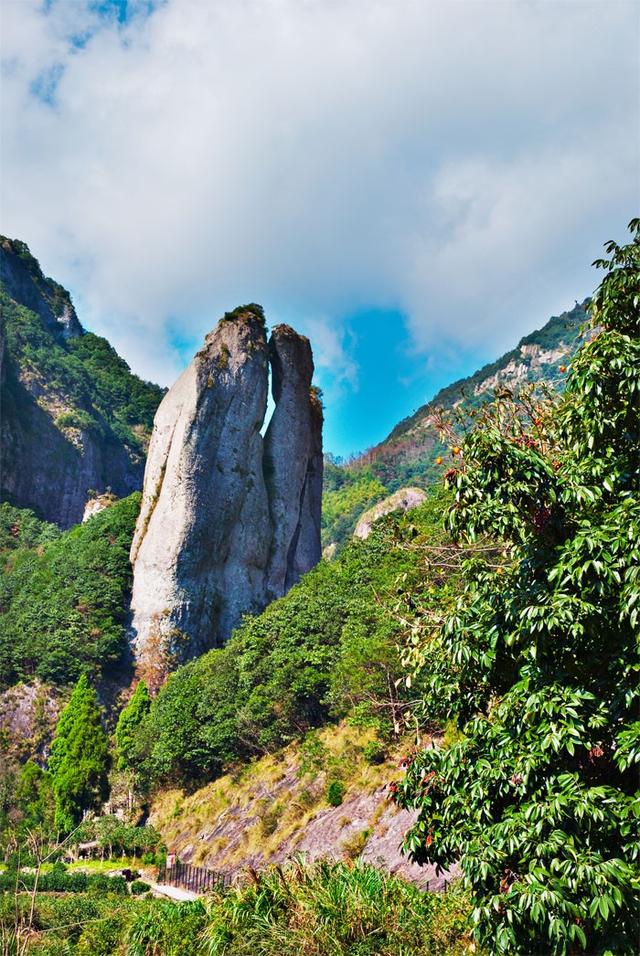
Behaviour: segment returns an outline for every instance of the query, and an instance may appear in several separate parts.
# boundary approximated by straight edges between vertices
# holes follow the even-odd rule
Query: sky
[[[261,302],[269,323],[287,322],[310,337],[326,408],[325,448],[343,457],[374,444],[443,386],[505,352],[520,338],[591,293],[598,280],[590,265],[608,238],[622,239],[640,198],[640,2],[606,0],[205,0],[1,0],[0,5],[0,232],[27,242],[45,271],[71,290],[82,323],[110,340],[139,375],[170,386],[222,313],[244,302]]]

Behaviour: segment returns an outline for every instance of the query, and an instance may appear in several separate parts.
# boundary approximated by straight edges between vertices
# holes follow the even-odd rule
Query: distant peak
[[[11,298],[35,312],[51,330],[60,332],[65,340],[83,335],[84,330],[76,314],[69,292],[60,284],[44,275],[39,263],[25,242],[0,235],[0,278]]]

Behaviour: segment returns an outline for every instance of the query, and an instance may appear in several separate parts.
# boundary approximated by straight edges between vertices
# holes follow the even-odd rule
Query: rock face
[[[174,660],[185,660],[225,641],[244,613],[261,611],[270,600],[280,596],[320,559],[320,507],[322,480],[322,409],[310,387],[313,365],[309,341],[286,326],[278,326],[267,344],[262,309],[250,305],[228,314],[206,338],[205,345],[165,397],[156,414],[144,481],[143,502],[131,550],[134,578],[131,604],[133,649],[139,662],[160,650]],[[264,440],[261,433],[267,406],[269,364],[273,371],[273,395],[276,406]]]
[[[444,874],[431,865],[419,866],[401,853],[400,847],[409,828],[416,822],[417,812],[401,809],[390,799],[389,782],[398,775],[398,761],[406,756],[406,750],[392,750],[386,760],[375,768],[359,762],[362,751],[362,731],[343,727],[322,729],[319,738],[337,762],[346,758],[346,790],[340,806],[329,806],[325,800],[332,773],[326,769],[302,774],[302,749],[296,744],[254,762],[240,783],[231,775],[222,776],[193,793],[163,790],[153,800],[149,822],[158,829],[170,853],[175,853],[180,861],[214,869],[232,879],[251,866],[258,870],[272,864],[281,864],[303,855],[308,863],[322,858],[337,859],[355,857],[437,892],[459,872],[457,867]]]
[[[106,343],[102,354],[94,351],[88,361],[79,345],[84,342],[103,343],[96,336],[86,335],[77,317],[68,292],[44,275],[25,243],[0,237],[0,499],[35,511],[40,517],[66,527],[81,521],[90,488],[101,494],[109,488],[121,498],[142,487],[145,453],[122,437],[122,431],[114,427],[112,408],[105,408],[111,394],[122,393],[121,406],[130,408],[133,391],[148,389],[152,401],[160,402],[161,390],[136,380]],[[103,378],[102,386],[97,384],[96,363],[108,350],[111,366],[120,361],[119,380]]]
[[[0,732],[5,740],[0,757],[0,780],[3,774],[3,758],[22,761],[30,757],[43,758],[47,757],[58,719],[64,703],[63,697],[55,687],[35,681],[26,683],[22,682],[0,693]]]
[[[406,511],[419,506],[426,500],[426,493],[420,488],[409,487],[400,489],[380,502],[364,513],[358,522],[354,531],[354,536],[365,540],[371,533],[374,523],[380,518],[385,515],[398,510]]]
[[[272,375],[272,392],[276,407],[266,433],[264,447],[264,471],[273,530],[267,576],[267,595],[270,600],[283,595],[306,571],[321,559],[320,528],[322,486],[322,408],[318,397],[311,389],[313,362],[309,341],[284,324],[274,327],[269,347]]]

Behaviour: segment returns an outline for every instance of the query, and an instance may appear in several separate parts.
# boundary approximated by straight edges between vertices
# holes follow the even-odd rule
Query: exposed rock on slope
[[[122,497],[141,487],[146,443],[150,422],[163,390],[137,379],[104,339],[83,331],[68,294],[59,284],[45,277],[25,243],[0,237],[0,498],[33,510],[41,517],[65,527],[81,521],[89,489],[104,493],[108,488]]]
[[[54,731],[63,703],[61,696],[55,688],[35,680],[31,683],[21,683],[0,693],[0,777],[2,773],[2,759],[23,760],[32,757],[42,757],[47,755]]]
[[[354,531],[354,536],[365,540],[371,532],[374,523],[380,518],[385,515],[398,510],[406,511],[419,506],[426,500],[426,493],[422,489],[409,487],[400,489],[369,509],[359,520]]]
[[[182,861],[205,866],[232,877],[249,867],[259,868],[303,854],[308,861],[324,858],[358,858],[437,891],[455,872],[437,874],[434,866],[419,866],[400,853],[400,846],[416,815],[397,807],[390,798],[389,782],[400,775],[396,763],[403,754],[399,749],[380,765],[371,766],[362,758],[363,748],[369,738],[362,731],[344,724],[320,730],[317,737],[327,755],[327,768],[303,768],[301,746],[295,743],[244,768],[241,775],[224,776],[189,795],[173,790],[156,794],[149,822],[160,831],[168,847]],[[341,805],[332,807],[327,801],[328,784],[339,773],[345,788]]]
[[[322,480],[321,407],[310,388],[313,366],[309,341],[286,326],[277,326],[268,346],[261,308],[249,305],[227,315],[207,337],[204,346],[162,402],[156,416],[144,480],[143,503],[131,551],[134,574],[132,601],[134,646],[138,662],[164,651],[174,660],[185,660],[225,640],[246,612],[260,612],[269,600],[280,596],[320,559],[320,513]],[[269,360],[273,368],[273,393],[276,407],[264,441],[260,433],[266,412]]]

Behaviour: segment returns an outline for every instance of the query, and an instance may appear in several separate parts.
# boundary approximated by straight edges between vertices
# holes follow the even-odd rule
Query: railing
[[[230,878],[222,873],[177,861],[169,867],[165,866],[160,868],[158,876],[158,882],[179,887],[190,890],[196,893],[204,893],[216,889],[221,889],[231,884]],[[421,887],[427,892],[431,891],[431,885],[435,884],[433,891],[447,894],[451,880],[444,879],[439,887],[437,880],[427,881]]]
[[[228,885],[229,881],[224,874],[211,870],[177,861],[169,867],[165,866],[160,869],[157,882],[179,887],[190,890],[196,893],[205,893],[214,889],[220,889]]]

